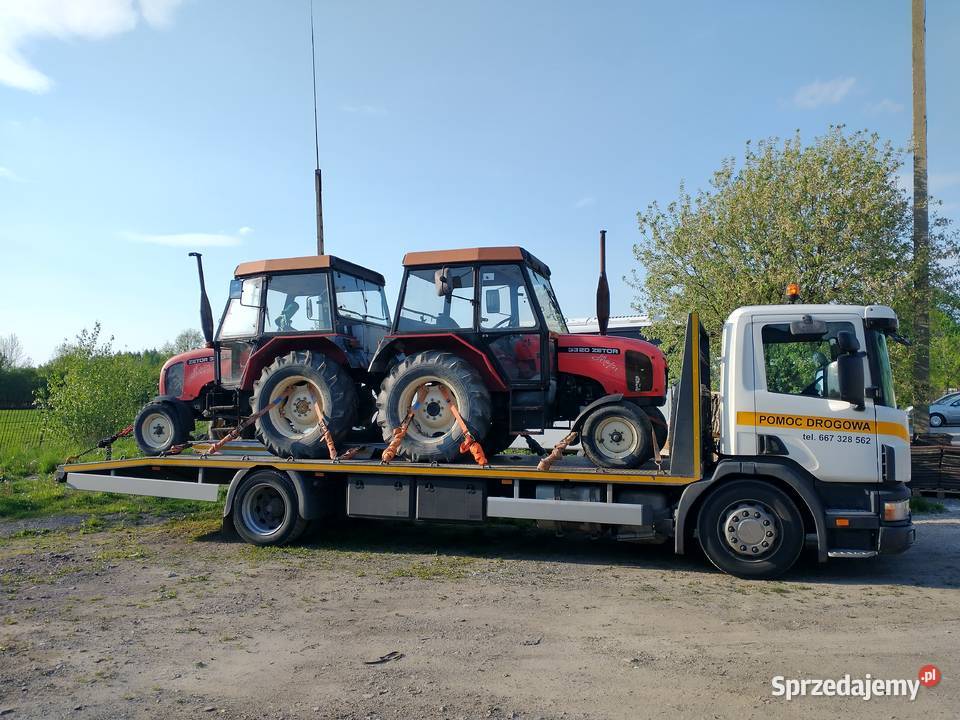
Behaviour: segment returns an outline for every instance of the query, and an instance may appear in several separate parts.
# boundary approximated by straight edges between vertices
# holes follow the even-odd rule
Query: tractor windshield
[[[569,334],[566,323],[549,280],[528,267],[528,271],[530,275],[536,297],[549,330],[561,334]]]
[[[327,273],[314,272],[272,276],[268,279],[266,313],[264,321],[264,332],[273,333],[300,332],[329,332],[333,330],[330,306],[329,281]]]

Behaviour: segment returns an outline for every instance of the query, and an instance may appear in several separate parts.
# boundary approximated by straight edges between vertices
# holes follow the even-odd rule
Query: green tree
[[[720,330],[729,312],[742,305],[782,303],[787,283],[798,281],[804,303],[891,304],[897,311],[906,334],[910,331],[913,278],[910,202],[898,181],[905,153],[866,130],[848,133],[839,125],[806,146],[798,133],[785,141],[774,138],[748,144],[741,162],[729,157],[713,175],[709,189],[691,195],[681,183],[678,197],[663,208],[655,202],[638,215],[642,240],[633,247],[643,273],[634,272],[632,283],[639,292],[634,307],[655,319],[651,334],[662,339],[673,369],[678,368],[685,314],[696,308],[712,339],[713,357],[718,357]],[[931,227],[931,283],[943,300],[956,297],[958,289],[957,242],[942,218]],[[913,401],[908,350],[894,349],[900,404]]]
[[[205,346],[205,341],[200,331],[191,328],[184,330],[178,334],[172,343],[166,343],[161,349],[162,352],[170,356],[186,352],[195,349]]]
[[[44,369],[47,385],[38,398],[51,430],[59,436],[80,443],[89,443],[113,433],[132,422],[140,408],[156,393],[160,356],[150,357],[150,353],[113,353],[112,338],[100,342],[101,326],[97,322],[91,330],[83,330],[72,343],[64,343],[58,350],[57,355]]]

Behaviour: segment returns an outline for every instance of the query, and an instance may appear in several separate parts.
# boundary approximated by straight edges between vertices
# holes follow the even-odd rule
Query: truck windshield
[[[528,271],[530,275],[536,297],[549,330],[561,334],[568,334],[566,323],[549,280],[528,267]]]
[[[871,367],[879,377],[875,381],[880,391],[880,395],[874,399],[876,404],[893,408],[897,407],[892,372],[889,357],[886,335],[876,330],[867,330],[868,351],[871,357]]]

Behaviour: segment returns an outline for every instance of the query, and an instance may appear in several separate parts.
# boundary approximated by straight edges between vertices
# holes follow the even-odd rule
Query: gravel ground
[[[4,718],[590,718],[955,717],[960,706],[960,513],[953,504],[948,514],[918,518],[918,543],[903,556],[819,564],[808,558],[781,582],[747,582],[716,573],[700,556],[677,558],[666,547],[634,546],[550,535],[519,526],[419,527],[356,522],[333,529],[300,547],[256,549],[221,537],[216,522],[190,520],[89,532],[62,528],[0,540],[0,715]],[[936,663],[945,678],[936,688],[921,688],[916,700],[806,697],[788,701],[771,696],[771,676],[914,678],[925,663]]]

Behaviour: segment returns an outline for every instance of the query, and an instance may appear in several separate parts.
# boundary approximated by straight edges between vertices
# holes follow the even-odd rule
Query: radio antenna
[[[315,142],[315,184],[316,206],[317,248],[317,255],[324,255],[324,243],[322,201],[322,178],[319,160],[319,145],[317,95],[315,37],[313,0],[310,0],[310,19],[313,99]]]

